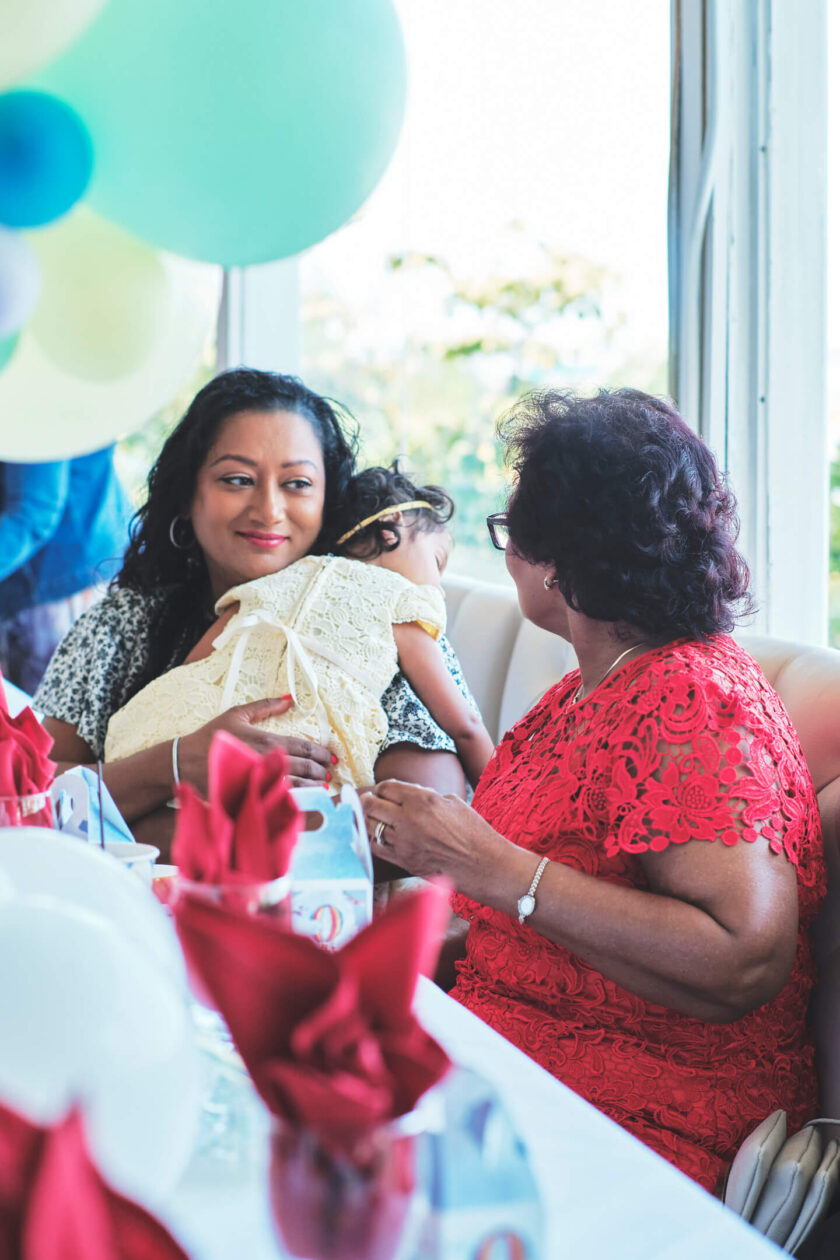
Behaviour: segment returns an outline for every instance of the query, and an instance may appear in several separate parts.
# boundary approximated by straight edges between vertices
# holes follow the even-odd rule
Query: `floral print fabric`
[[[505,736],[477,787],[473,805],[496,830],[524,848],[614,883],[646,888],[639,854],[697,840],[725,845],[767,843],[779,860],[794,863],[798,874],[799,922],[796,956],[790,978],[776,998],[730,1024],[709,1024],[643,1000],[510,916],[455,895],[454,909],[472,922],[454,996],[583,1096],[708,1188],[716,1188],[742,1139],[777,1106],[787,1109],[792,1132],[818,1113],[814,1055],[805,1015],[815,975],[809,930],[826,890],[817,799],[795,732],[779,698],[749,655],[722,635],[705,643],[684,640],[647,653],[611,675],[577,706],[571,702],[580,680],[577,670],[558,684]]]

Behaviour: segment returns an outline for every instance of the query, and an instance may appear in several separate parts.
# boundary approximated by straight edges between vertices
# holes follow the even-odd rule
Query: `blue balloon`
[[[50,223],[68,211],[83,195],[91,178],[93,166],[93,149],[88,131],[75,111],[63,101],[42,91],[19,90],[0,94],[0,224],[13,228],[31,228]]]
[[[402,122],[405,93],[405,56],[400,25],[392,0],[111,0],[68,52],[38,75],[37,84],[72,104],[91,130],[98,164],[87,201],[98,213],[155,245],[183,255],[230,266],[269,261],[300,252],[343,224],[357,211],[383,174],[396,144]]]

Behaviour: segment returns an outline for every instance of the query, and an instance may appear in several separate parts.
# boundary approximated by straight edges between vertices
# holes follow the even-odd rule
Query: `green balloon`
[[[4,338],[0,339],[0,371],[2,371],[10,361],[17,347],[20,333],[14,333]]]
[[[379,181],[396,145],[404,111],[405,57],[399,21],[390,0],[145,0],[111,0],[64,57],[37,76],[37,85],[60,96],[80,114],[93,139],[97,162],[87,201],[94,209],[149,242],[177,253],[230,266],[264,262],[294,254],[323,238],[352,216]]]

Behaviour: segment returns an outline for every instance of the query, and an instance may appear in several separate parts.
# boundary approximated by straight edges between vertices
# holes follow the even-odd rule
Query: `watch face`
[[[518,900],[518,909],[519,913],[523,918],[529,915],[535,910],[535,898],[530,894],[525,894]]]

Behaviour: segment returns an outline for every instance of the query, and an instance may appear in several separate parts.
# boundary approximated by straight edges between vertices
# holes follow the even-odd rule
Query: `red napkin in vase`
[[[444,1051],[418,1023],[411,1009],[418,974],[434,965],[447,913],[446,892],[432,886],[397,900],[339,951],[328,954],[307,938],[294,935],[270,920],[246,916],[196,899],[182,898],[175,907],[176,923],[188,960],[212,995],[255,1084],[270,1110],[295,1127],[313,1132],[327,1149],[352,1156],[355,1144],[379,1126],[411,1110],[421,1095],[443,1075],[450,1063]]]
[[[53,741],[29,707],[25,708],[14,718],[9,713],[0,676],[0,797],[26,796],[44,792],[49,789],[55,775],[56,765],[48,756]]]
[[[186,1254],[165,1228],[141,1207],[117,1194],[104,1182],[88,1155],[80,1115],[74,1112],[52,1129],[42,1129],[0,1106],[0,1259],[5,1260],[187,1260]]]
[[[215,733],[208,759],[209,800],[205,802],[191,785],[182,783],[176,788],[179,807],[172,857],[183,876],[196,881],[214,884],[269,881],[286,874],[303,819],[290,794],[286,771],[286,756],[280,747],[261,755],[226,732]]]

